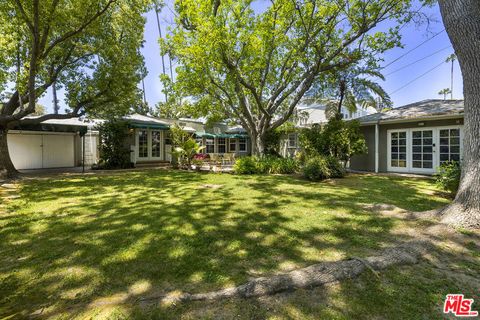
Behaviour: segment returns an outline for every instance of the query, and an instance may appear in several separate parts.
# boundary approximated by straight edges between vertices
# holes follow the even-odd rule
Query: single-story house
[[[457,161],[461,160],[463,146],[462,142],[463,138],[464,108],[463,100],[436,100],[430,99],[395,108],[385,112],[368,115],[357,119],[360,123],[362,132],[365,137],[368,149],[368,154],[354,156],[350,162],[350,168],[354,170],[377,172],[389,172],[433,174],[442,163],[452,160]]]
[[[89,166],[99,162],[100,137],[96,127],[103,120],[88,120],[76,118],[60,120],[47,120],[37,125],[17,126],[8,132],[8,147],[13,164],[18,169],[64,168],[84,165]],[[172,146],[170,136],[170,127],[175,123],[191,134],[201,145],[205,146],[204,153],[209,154],[217,154],[234,153],[237,157],[250,154],[251,147],[248,135],[243,128],[220,123],[209,125],[202,121],[191,119],[161,119],[143,115],[135,114],[124,117],[128,124],[129,135],[126,144],[130,147],[132,164],[145,164],[159,162],[170,162]]]

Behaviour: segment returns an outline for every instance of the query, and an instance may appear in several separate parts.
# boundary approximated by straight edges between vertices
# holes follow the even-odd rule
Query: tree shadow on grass
[[[10,213],[0,218],[0,253],[2,260],[0,271],[0,315],[28,316],[36,312],[44,317],[65,314],[80,315],[92,308],[104,305],[135,301],[138,297],[146,297],[175,290],[202,292],[240,284],[251,278],[312,264],[318,262],[358,255],[363,256],[377,249],[403,239],[390,231],[398,225],[397,219],[373,215],[362,208],[360,204],[384,201],[412,208],[439,206],[441,202],[432,198],[427,200],[415,183],[381,177],[351,177],[339,182],[312,183],[286,176],[262,176],[242,177],[226,175],[210,175],[173,171],[147,171],[120,174],[28,181],[21,190],[22,198],[9,204]],[[210,183],[218,184],[219,188],[205,188]]]

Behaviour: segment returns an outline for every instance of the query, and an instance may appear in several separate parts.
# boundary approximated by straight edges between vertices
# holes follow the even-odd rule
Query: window
[[[220,153],[226,153],[226,139],[224,138],[217,138],[217,152]]]
[[[439,131],[440,137],[440,150],[439,148],[440,156],[440,163],[442,164],[448,161],[460,161],[460,129],[456,128],[454,129],[442,129]]]
[[[203,146],[203,138],[201,137],[195,137],[195,139],[196,143],[200,146]]]
[[[288,147],[291,148],[296,148],[297,146],[297,137],[295,133],[292,133],[288,134]]]
[[[392,132],[391,135],[391,167],[395,167],[406,168],[407,166],[407,152],[406,148],[407,142],[407,135],[406,130],[402,132]]]
[[[433,169],[433,130],[413,130],[412,133],[412,167],[414,168]]]
[[[239,151],[242,152],[246,152],[247,150],[246,138],[240,138],[238,139],[239,147]]]
[[[237,140],[232,138],[230,139],[229,140],[229,152],[235,152],[236,150],[236,146]]]
[[[148,131],[146,130],[140,130],[138,133],[138,141],[139,145],[138,149],[139,151],[139,155],[138,153],[139,158],[147,158],[148,156]]]
[[[216,152],[214,150],[214,139],[212,138],[208,138],[206,139],[205,140],[206,149],[206,153],[212,153]]]
[[[152,153],[152,157],[159,158],[161,155],[161,135],[160,131],[152,131],[151,133]]]

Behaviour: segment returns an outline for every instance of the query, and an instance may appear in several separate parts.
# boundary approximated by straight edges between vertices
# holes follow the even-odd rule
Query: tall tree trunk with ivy
[[[480,2],[476,0],[439,0],[443,21],[456,53],[463,74],[464,106],[464,132],[463,149],[462,172],[459,190],[452,204],[445,208],[443,212],[443,221],[453,225],[464,227],[480,228],[480,97],[480,83],[479,79],[480,69]]]

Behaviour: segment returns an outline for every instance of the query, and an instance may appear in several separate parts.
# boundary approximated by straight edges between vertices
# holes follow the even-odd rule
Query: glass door
[[[434,140],[434,129],[429,130],[412,130],[412,142],[411,146],[412,156],[412,171],[425,172],[434,172],[434,149],[435,145]]]
[[[399,131],[397,132],[391,132],[389,139],[389,170],[398,171],[407,171],[407,131]]]
[[[157,130],[152,130],[151,133],[151,158],[156,159],[160,159],[161,157],[161,132]]]
[[[138,133],[138,157],[141,158],[148,158],[149,155],[148,150],[148,131],[146,130],[139,130]]]

